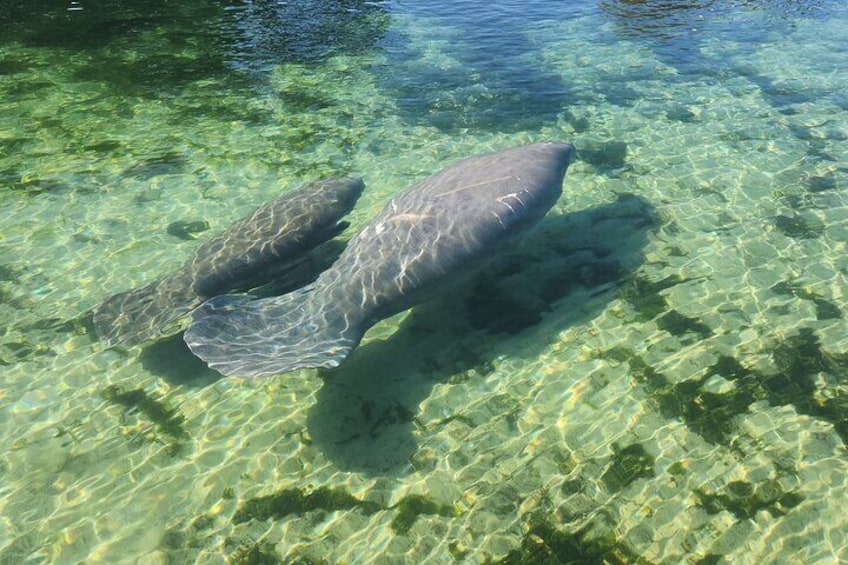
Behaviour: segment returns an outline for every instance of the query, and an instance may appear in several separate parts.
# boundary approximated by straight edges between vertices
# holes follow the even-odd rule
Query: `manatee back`
[[[459,162],[426,179],[394,198],[350,243],[333,268],[319,277],[317,286],[325,303],[346,304],[349,312],[364,311],[363,316],[378,319],[404,309],[417,301],[422,293],[445,276],[455,277],[499,250],[505,240],[515,237],[544,216],[561,194],[563,178],[573,153],[571,144],[546,142],[473,157]]]
[[[238,221],[225,232],[198,247],[186,268],[192,277],[192,289],[198,296],[207,297],[234,290],[250,288],[258,277],[268,278],[273,272],[317,245],[335,236],[345,226],[338,223],[341,217],[349,212],[363,190],[363,181],[358,178],[333,177],[312,182],[261,206],[249,216]]]

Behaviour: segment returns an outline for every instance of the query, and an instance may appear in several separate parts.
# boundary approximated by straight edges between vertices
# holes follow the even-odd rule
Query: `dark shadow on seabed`
[[[643,262],[643,250],[651,230],[659,224],[653,205],[638,196],[622,195],[615,202],[563,216],[547,218],[509,253],[459,288],[434,301],[415,307],[390,338],[372,341],[355,350],[339,368],[320,372],[324,383],[308,413],[307,426],[312,440],[341,470],[392,475],[409,463],[417,448],[414,430],[435,424],[417,421],[418,404],[430,395],[434,384],[450,382],[460,386],[464,382],[486,378],[493,370],[493,362],[514,336],[538,324],[544,317],[566,326],[583,323],[599,314],[608,302],[612,290],[634,273]],[[578,316],[557,302],[574,295],[585,296],[591,306]],[[522,356],[533,359],[549,344],[541,339],[528,349],[522,341]]]

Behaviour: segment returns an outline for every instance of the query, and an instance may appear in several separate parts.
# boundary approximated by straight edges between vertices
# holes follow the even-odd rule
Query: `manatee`
[[[334,177],[311,182],[261,206],[250,215],[238,221],[222,234],[200,245],[189,260],[176,272],[140,288],[114,295],[91,310],[94,328],[98,336],[109,345],[136,345],[179,331],[172,325],[208,298],[228,292],[251,289],[272,279],[301,259],[307,251],[335,236],[347,226],[340,218],[350,211],[364,188],[363,180],[356,178]]]
[[[258,299],[249,295],[223,295],[208,300],[193,312],[184,339],[192,352],[222,374],[249,377],[280,373],[303,367],[336,367],[357,346],[366,330],[380,320],[411,307],[468,276],[546,214],[561,195],[564,176],[574,151],[569,143],[543,142],[463,159],[395,196],[349,243],[338,259],[311,284],[283,296]]]

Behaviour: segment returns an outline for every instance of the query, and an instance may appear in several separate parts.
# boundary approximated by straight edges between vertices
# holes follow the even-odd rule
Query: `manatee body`
[[[184,340],[195,354],[224,375],[255,376],[279,373],[303,367],[336,367],[360,341],[365,331],[378,321],[412,306],[478,268],[482,262],[503,248],[505,242],[540,220],[560,197],[564,176],[574,151],[568,143],[543,142],[474,157],[458,162],[395,196],[348,245],[337,261],[312,284],[284,296],[262,299],[245,296],[220,296],[210,299],[193,312]]]
[[[338,234],[348,224],[339,222],[340,218],[349,212],[365,186],[360,178],[334,177],[309,183],[261,206],[249,216],[238,221],[222,234],[200,245],[189,260],[177,271],[159,280],[140,288],[114,295],[93,309],[92,317],[96,334],[110,345],[136,345],[177,331],[173,324],[208,298],[228,292],[250,289],[271,279],[303,257],[305,252]]]

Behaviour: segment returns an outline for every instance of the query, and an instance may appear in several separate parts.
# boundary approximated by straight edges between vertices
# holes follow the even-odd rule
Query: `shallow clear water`
[[[282,560],[322,563],[830,563],[848,560],[848,343],[845,315],[848,310],[848,11],[840,1],[478,2],[395,3],[314,1],[297,3],[28,2],[0,14],[0,563],[255,563]],[[191,356],[177,338],[143,349],[107,349],[88,334],[80,316],[112,294],[153,280],[181,264],[199,242],[291,187],[326,174],[359,174],[367,183],[344,238],[363,226],[387,198],[458,158],[544,139],[572,140],[580,152],[565,178],[563,197],[535,232],[472,281],[373,328],[360,348],[336,371],[307,370],[256,380],[221,378]],[[168,228],[177,221],[194,228],[188,235]]]

